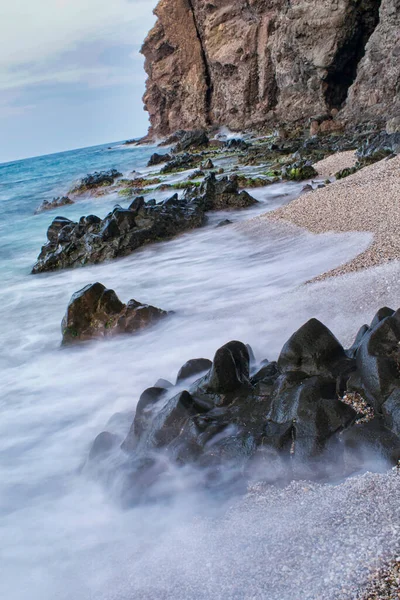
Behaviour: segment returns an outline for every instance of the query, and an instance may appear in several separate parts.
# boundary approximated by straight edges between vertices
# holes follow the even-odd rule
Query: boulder
[[[212,363],[205,359],[194,359],[183,366],[178,375],[176,385],[161,381],[141,394],[131,429],[122,446],[129,475],[128,486],[133,484],[135,498],[143,493],[143,485],[164,490],[162,481],[169,482],[169,466],[194,465],[197,483],[203,481],[208,485],[234,485],[255,474],[271,483],[304,477],[318,479],[337,478],[367,467],[394,464],[400,457],[400,381],[396,373],[386,369],[387,363],[375,365],[376,361],[394,360],[392,351],[398,335],[398,314],[386,308],[378,311],[371,328],[363,325],[352,348],[346,352],[330,331],[316,319],[309,320],[285,343],[277,362],[264,360],[257,366],[248,346],[239,341],[231,341],[217,350]],[[116,441],[105,436],[103,442],[98,441],[99,452],[91,452],[91,459],[96,461],[102,447],[114,449]],[[363,394],[351,394],[351,387],[356,381]],[[376,411],[371,410],[365,390],[373,397]],[[278,470],[268,463],[270,459],[279,466]],[[182,391],[182,384],[187,380],[188,390]],[[349,353],[357,358],[350,360]]]
[[[163,163],[168,162],[172,160],[172,158],[170,154],[164,154],[154,153],[150,158],[147,164],[148,167],[155,166],[156,166]]]
[[[183,171],[194,167],[200,162],[200,158],[188,153],[183,154],[178,156],[167,162],[167,164],[161,169],[160,174],[166,174],[178,171]]]
[[[329,329],[318,320],[313,318],[306,323],[295,332],[286,343],[283,348],[278,359],[278,367],[282,372],[295,371],[299,371],[310,376],[323,374],[330,377],[335,377],[337,373],[346,359],[346,355],[342,346]]]
[[[144,305],[134,300],[130,300],[127,304],[121,303],[114,291],[97,282],[86,286],[72,296],[61,325],[63,338],[62,342],[64,346],[93,339],[108,337],[121,333],[135,333],[156,322],[167,315],[167,312],[150,305]]]
[[[389,156],[397,154],[400,152],[400,132],[393,133],[389,133],[383,131],[378,134],[372,135],[358,148],[357,153],[358,160],[363,166],[371,164],[381,160]]]
[[[178,373],[176,382],[177,384],[182,381],[205,372],[209,370],[212,366],[212,362],[208,359],[200,358],[198,359],[193,359],[186,362],[181,368]]]
[[[259,202],[246,191],[239,191],[238,181],[234,178],[229,180],[227,176],[217,179],[215,173],[209,173],[203,181],[199,189],[190,189],[186,191],[184,197],[189,199],[195,197],[199,198],[204,204],[205,210],[221,210],[228,209],[247,208]]]
[[[199,130],[187,131],[181,138],[176,145],[174,149],[174,153],[184,152],[190,149],[196,149],[203,148],[207,147],[209,143],[209,139],[206,132],[200,129]]]

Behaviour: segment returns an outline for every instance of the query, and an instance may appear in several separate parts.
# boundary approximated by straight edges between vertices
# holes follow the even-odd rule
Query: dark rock
[[[178,373],[176,382],[177,384],[182,381],[193,376],[198,375],[207,371],[211,368],[212,362],[208,359],[201,358],[197,359],[193,359],[186,362],[181,368]]]
[[[233,223],[231,220],[227,219],[221,221],[216,225],[216,229],[217,228],[223,227],[229,225]]]
[[[208,159],[200,165],[200,168],[203,170],[209,170],[214,168],[214,165],[211,159]]]
[[[179,233],[202,225],[205,218],[204,203],[200,200],[176,202],[171,200],[162,204],[147,203],[140,197],[135,199],[127,210],[117,207],[102,220],[94,216],[83,218],[77,223],[58,216],[50,226],[47,234],[49,242],[43,246],[31,273],[36,273],[71,267],[76,267],[91,263],[98,263],[129,254],[145,244],[170,238]]]
[[[200,162],[200,158],[188,153],[183,154],[178,156],[169,161],[160,171],[161,174],[167,174],[173,172],[179,171],[183,171],[194,167]]]
[[[126,305],[121,302],[113,290],[107,289],[100,282],[86,286],[72,296],[62,323],[63,344],[70,344],[97,338],[112,336],[119,333],[134,333],[156,322],[167,315],[167,312],[149,305],[143,305],[131,299]]]
[[[361,377],[363,389],[367,399],[377,411],[396,387],[400,387],[399,371],[400,359],[400,321],[399,316],[396,312],[393,316],[389,316],[378,322],[363,338],[358,349],[356,359],[357,369]]]
[[[395,312],[394,310],[388,307],[381,307],[377,312],[373,318],[371,322],[370,327],[372,329],[374,329],[377,324],[387,317],[392,316],[393,316]]]
[[[243,139],[237,138],[238,139],[234,138],[227,141],[226,141],[225,145],[228,150],[237,150],[244,151],[248,149],[249,145],[249,144],[244,141]]]
[[[171,387],[173,387],[173,385],[170,381],[160,378],[159,378],[154,385],[154,387],[158,387],[167,389]]]
[[[305,161],[300,161],[287,166],[282,168],[282,178],[289,180],[296,181],[301,181],[318,177],[318,173],[313,166],[309,162]]]
[[[309,376],[323,374],[329,376],[335,376],[343,360],[346,360],[346,355],[342,346],[328,328],[316,319],[311,319],[298,330],[294,333],[284,346],[279,357],[278,362],[279,369],[283,372],[294,371],[299,371],[305,373]]]
[[[149,167],[158,165],[172,160],[172,158],[170,154],[162,154],[154,153],[150,158],[147,165]]]
[[[195,130],[193,131],[187,131],[181,138],[178,142],[174,149],[174,153],[183,152],[190,149],[195,149],[207,147],[209,143],[209,138],[204,130]]]
[[[120,177],[123,175],[115,169],[111,169],[108,171],[94,172],[81,179],[79,183],[71,190],[71,193],[78,194],[84,193],[93,189],[105,186],[109,186],[113,184],[116,178]]]
[[[352,346],[347,350],[346,351],[347,356],[350,358],[355,358],[356,354],[361,342],[365,335],[369,330],[369,329],[368,325],[364,324],[359,330],[354,341]]]
[[[376,135],[374,135],[368,138],[360,147],[357,151],[357,157],[362,165],[368,165],[400,152],[400,133],[395,133],[389,134],[383,131]]]
[[[196,359],[185,364],[178,375],[177,386],[186,378],[199,376],[185,392],[162,380],[141,395],[131,429],[123,444],[127,468],[133,475],[135,497],[143,493],[143,488],[155,486],[169,480],[167,465],[195,465],[196,479],[208,485],[234,484],[255,474],[271,483],[301,477],[318,478],[340,477],[366,467],[386,461],[394,463],[400,458],[400,378],[384,364],[377,367],[373,360],[393,361],[393,344],[398,342],[399,315],[383,308],[374,320],[374,327],[362,326],[351,353],[357,357],[351,361],[333,334],[319,321],[312,319],[300,328],[286,343],[277,362],[263,361],[255,373],[250,374],[250,350],[244,343],[232,341],[217,350],[209,372],[202,375],[211,365],[206,359]],[[357,404],[349,404],[351,390],[354,385],[361,390],[361,400],[373,397],[380,414],[364,416],[358,412]],[[267,464],[270,458],[275,463],[274,469]]]
[[[34,214],[38,214],[45,211],[54,209],[62,206],[74,204],[73,200],[66,196],[61,197],[55,197],[52,201],[44,200],[40,206],[36,209]]]
[[[259,202],[245,191],[239,192],[239,187],[237,181],[228,179],[227,176],[217,179],[214,173],[209,173],[205,178],[199,189],[191,190],[186,190],[185,194],[185,198],[189,199],[195,196],[204,202],[205,210],[220,210],[232,208],[246,208]]]

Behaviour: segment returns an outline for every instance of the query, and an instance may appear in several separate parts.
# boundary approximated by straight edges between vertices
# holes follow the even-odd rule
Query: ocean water
[[[116,168],[128,175],[131,171],[151,172],[145,165],[155,148],[107,145],[0,165],[0,467],[0,597],[8,600],[176,598],[242,598],[287,599],[281,589],[266,595],[268,539],[259,539],[253,513],[246,508],[239,528],[218,525],[233,501],[216,502],[186,494],[184,477],[179,483],[174,502],[126,510],[112,492],[82,470],[92,441],[116,412],[123,415],[114,425],[122,436],[131,421],[140,392],[161,377],[174,381],[179,367],[191,357],[212,357],[218,347],[234,338],[251,344],[258,358],[274,359],[287,337],[311,315],[323,319],[343,341],[349,342],[361,323],[371,318],[380,305],[394,303],[399,292],[396,264],[385,271],[375,271],[369,280],[354,276],[321,284],[303,285],[306,281],[364,251],[372,238],[367,234],[338,234],[312,235],[293,227],[263,222],[262,227],[257,216],[295,198],[300,192],[302,184],[278,184],[251,191],[261,202],[253,209],[212,214],[206,226],[168,241],[148,246],[130,256],[102,265],[33,276],[30,272],[52,219],[59,213],[72,219],[91,212],[103,217],[117,202],[127,206],[128,202],[114,195],[77,200],[75,205],[34,215],[35,208],[44,200],[66,193],[76,179],[95,170]],[[141,334],[88,344],[79,348],[61,349],[61,321],[71,294],[96,280],[115,290],[123,302],[133,298],[176,312],[173,316]],[[232,563],[241,561],[241,553],[247,562],[252,558],[257,580],[250,570],[247,582],[244,572],[236,586],[226,587]],[[298,596],[288,590],[287,598],[314,598],[297,582]],[[215,225],[225,217],[234,221],[232,226],[215,229]],[[316,557],[311,557],[305,568],[321,568]],[[288,512],[282,539],[289,543]],[[288,579],[294,565],[286,565]]]

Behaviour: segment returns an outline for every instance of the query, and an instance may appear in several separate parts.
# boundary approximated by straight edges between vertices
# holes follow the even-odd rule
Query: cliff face
[[[226,125],[234,129],[258,126],[267,122],[288,122],[337,109],[342,110],[345,117],[364,118],[393,116],[399,107],[400,75],[400,0],[161,0],[156,8],[157,22],[145,40],[142,51],[146,58],[145,65],[148,76],[145,104],[150,116],[152,134],[163,135],[179,129],[190,129],[215,125]]]

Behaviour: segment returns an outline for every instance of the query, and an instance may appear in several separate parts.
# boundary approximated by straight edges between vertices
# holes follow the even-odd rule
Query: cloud
[[[114,0],[106,2],[95,0],[42,0],[33,4],[31,0],[14,0],[3,7],[0,23],[0,38],[3,42],[0,57],[0,116],[4,146],[11,149],[6,159],[21,155],[19,145],[28,137],[32,137],[32,145],[23,155],[55,151],[61,147],[74,147],[96,143],[100,140],[123,139],[125,129],[128,136],[145,133],[147,118],[142,109],[141,97],[144,90],[145,74],[143,68],[143,58],[139,53],[140,46],[155,19],[152,12],[158,0]],[[105,119],[105,112],[113,112]],[[130,106],[134,114],[129,114]]]

